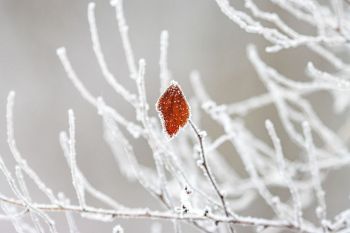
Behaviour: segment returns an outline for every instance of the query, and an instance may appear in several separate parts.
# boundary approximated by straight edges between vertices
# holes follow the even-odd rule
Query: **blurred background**
[[[63,191],[75,202],[75,194],[71,184],[70,172],[59,145],[58,138],[59,132],[68,128],[67,119],[67,111],[70,107],[75,111],[77,123],[77,157],[80,168],[91,182],[98,188],[114,197],[123,204],[133,207],[144,207],[159,208],[158,202],[136,184],[129,183],[122,177],[115,164],[111,152],[102,137],[102,123],[94,108],[84,101],[68,79],[54,51],[59,47],[65,46],[73,66],[82,81],[95,96],[100,95],[127,118],[134,119],[134,111],[104,81],[92,51],[87,18],[87,9],[88,1],[18,0],[0,0],[0,152],[10,167],[13,163],[6,141],[5,107],[7,94],[11,90],[16,91],[15,119],[15,131],[18,147],[29,163],[55,192]],[[131,41],[137,59],[146,58],[146,79],[147,97],[152,108],[159,95],[159,41],[161,29],[168,30],[170,37],[169,55],[168,60],[173,79],[179,82],[188,97],[193,95],[189,79],[190,72],[195,69],[199,71],[210,95],[219,103],[233,103],[266,91],[246,57],[246,46],[250,43],[256,44],[265,61],[292,79],[301,80],[305,79],[304,71],[307,61],[311,60],[316,64],[327,69],[327,65],[304,48],[285,51],[277,54],[266,54],[262,48],[267,44],[262,38],[245,33],[222,14],[213,0],[147,0],[129,0],[124,2],[125,15],[128,22]],[[96,18],[103,50],[110,69],[122,84],[132,91],[136,91],[134,84],[129,78],[114,11],[108,1],[97,1],[96,6]],[[338,177],[345,177],[347,173],[340,170],[340,175],[327,184],[329,192],[330,215],[334,214],[343,206],[348,204],[347,195],[349,190],[339,191],[344,181]],[[273,107],[268,107],[247,117],[247,126],[261,138],[268,138],[263,123],[266,118],[276,119]],[[336,128],[340,119],[331,113],[331,98],[325,94],[314,97],[316,110],[331,127]],[[100,223],[76,217],[81,232],[110,232],[114,223]],[[128,232],[149,232],[152,222],[137,220],[116,221]],[[297,21],[266,1],[258,5],[267,10],[279,12],[290,25],[296,26],[299,32],[310,32],[311,28]],[[136,154],[141,162],[152,165],[150,152],[142,142],[136,143]],[[214,139],[223,133],[209,118],[204,116],[202,127]],[[15,232],[9,222],[0,222],[0,232]],[[266,207],[256,207],[248,213],[261,216],[266,211]],[[1,176],[0,190],[7,194],[11,194],[3,177]],[[229,158],[233,150],[227,145],[223,145],[222,153]],[[37,201],[46,200],[35,189],[32,195]],[[237,8],[244,10],[243,1],[232,1]],[[59,225],[59,232],[68,232],[66,225]],[[194,228],[185,228],[187,232],[195,232]],[[151,108],[150,113],[155,116],[155,110]],[[164,227],[169,227],[170,223],[164,223]]]

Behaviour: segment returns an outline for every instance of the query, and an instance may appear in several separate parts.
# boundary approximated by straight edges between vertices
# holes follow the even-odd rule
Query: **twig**
[[[205,154],[203,142],[203,136],[199,131],[198,129],[190,119],[189,122],[198,139],[200,146],[201,154],[200,152],[201,158],[201,164],[211,184],[218,196],[220,200],[224,210],[226,217],[230,217],[230,213],[229,213],[225,199],[223,194],[218,187],[218,186],[214,178],[209,169]],[[230,232],[233,233],[235,232],[234,228],[230,225],[229,224]]]

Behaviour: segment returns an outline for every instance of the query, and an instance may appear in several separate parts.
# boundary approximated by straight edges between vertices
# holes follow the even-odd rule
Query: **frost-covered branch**
[[[157,208],[150,210],[146,202],[141,208],[132,208],[108,194],[97,189],[89,180],[90,174],[84,174],[79,168],[78,162],[83,158],[76,149],[76,126],[81,119],[76,119],[72,110],[68,110],[68,131],[59,133],[59,142],[71,173],[72,184],[75,194],[71,197],[48,186],[27,162],[16,142],[14,131],[14,92],[10,92],[7,101],[6,116],[8,145],[15,163],[13,172],[4,155],[0,156],[0,169],[12,193],[11,197],[0,192],[1,221],[10,221],[17,232],[59,232],[52,212],[64,214],[70,233],[79,233],[79,223],[76,218],[92,219],[103,222],[121,219],[145,219],[156,222],[151,226],[151,232],[158,233],[163,231],[157,220],[172,221],[176,233],[182,232],[182,224],[188,224],[202,232],[234,232],[237,225],[264,230],[282,231],[287,229],[297,232],[313,233],[330,232],[347,232],[350,228],[350,210],[345,208],[338,213],[334,219],[326,212],[330,209],[326,199],[327,189],[323,182],[330,170],[336,170],[350,164],[348,144],[350,121],[341,119],[339,129],[330,126],[317,111],[310,96],[319,93],[327,93],[334,99],[329,113],[335,116],[349,110],[350,102],[350,67],[336,48],[347,49],[350,36],[349,6],[339,0],[323,4],[313,0],[269,0],[272,4],[314,29],[308,33],[301,33],[296,26],[286,21],[278,13],[265,10],[258,1],[244,0],[245,8],[240,10],[227,0],[214,0],[224,16],[246,32],[262,36],[269,44],[264,50],[270,53],[277,53],[283,50],[305,47],[330,64],[335,70],[323,70],[312,60],[305,64],[305,80],[284,76],[282,72],[262,60],[259,48],[253,45],[247,46],[247,57],[260,80],[264,85],[267,92],[233,103],[217,103],[210,95],[211,89],[206,90],[197,70],[190,74],[194,95],[187,94],[188,102],[183,93],[174,91],[162,103],[170,111],[159,120],[151,109],[155,104],[149,102],[146,91],[147,81],[146,61],[135,56],[132,46],[132,35],[129,31],[121,0],[112,0],[111,5],[115,11],[117,23],[129,72],[128,77],[116,77],[109,68],[98,33],[98,21],[95,15],[96,3],[89,3],[87,11],[92,48],[104,80],[131,106],[135,113],[135,120],[130,120],[117,109],[111,107],[103,96],[96,96],[84,86],[84,82],[76,71],[64,47],[57,48],[57,55],[68,78],[80,94],[96,111],[103,125],[103,136],[122,175],[130,182],[135,182],[160,204]],[[164,30],[160,34],[159,65],[159,91],[164,94],[174,84],[168,62],[169,32]],[[257,110],[272,106],[276,114],[265,122],[267,140],[246,123],[248,116]],[[221,129],[221,135],[214,138],[201,132],[201,114],[207,114]],[[257,202],[269,207],[269,213],[262,217],[245,215],[245,211],[254,208]],[[134,148],[133,140],[140,138],[145,141],[151,153],[139,155]],[[47,199],[36,201],[31,194],[33,188],[26,183],[28,177]],[[133,93],[123,86],[125,78],[131,78],[137,91]],[[313,221],[306,211],[315,202],[317,219]],[[147,166],[139,161],[139,156],[149,156],[155,166]],[[119,233],[126,232],[124,226],[114,225],[110,232]],[[171,141],[164,131],[166,117],[170,123]],[[221,149],[224,144],[232,147],[233,151],[225,155]],[[88,197],[92,197],[106,207],[91,205]],[[243,172],[232,161],[239,160],[243,165]],[[285,144],[295,147],[290,151],[284,148]],[[287,194],[283,196],[275,190],[283,190]]]

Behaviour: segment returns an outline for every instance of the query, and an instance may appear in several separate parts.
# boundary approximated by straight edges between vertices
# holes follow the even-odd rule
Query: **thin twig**
[[[203,136],[199,131],[198,129],[190,119],[189,122],[198,139],[200,146],[201,154],[200,152],[201,158],[201,163],[202,167],[206,174],[211,184],[218,196],[222,204],[226,217],[230,217],[230,213],[229,213],[225,199],[223,194],[218,187],[218,186],[214,178],[209,169],[205,154],[203,142]],[[229,224],[230,232],[233,233],[235,232],[234,228],[230,225]]]

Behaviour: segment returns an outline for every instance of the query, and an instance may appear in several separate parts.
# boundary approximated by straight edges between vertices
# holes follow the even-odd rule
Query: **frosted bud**
[[[187,194],[189,195],[192,194],[192,190],[187,186],[186,185],[184,189],[186,193]]]
[[[260,226],[262,225],[256,227],[256,232],[259,233],[263,232],[266,228],[265,226]]]
[[[206,131],[202,131],[199,133],[201,138],[203,138],[207,136],[207,132]]]
[[[272,198],[272,201],[274,205],[278,205],[280,202],[280,201],[279,197],[275,196]]]
[[[113,233],[124,233],[124,232],[123,228],[119,225],[115,226],[113,229]]]
[[[202,167],[204,165],[204,161],[200,159],[198,160],[197,161],[197,166]]]

